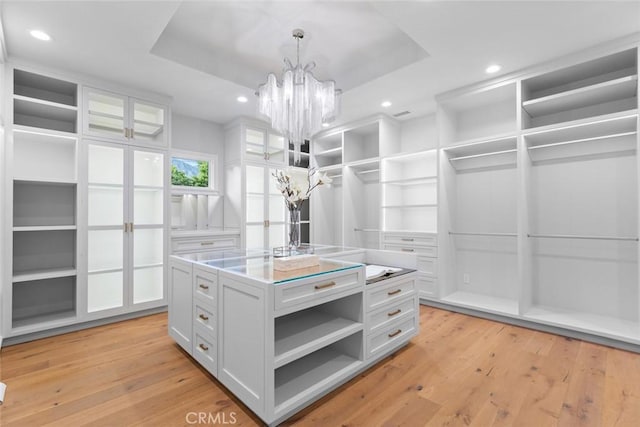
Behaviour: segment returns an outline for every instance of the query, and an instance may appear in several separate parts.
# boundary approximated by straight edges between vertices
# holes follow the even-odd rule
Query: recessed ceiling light
[[[497,64],[492,64],[487,67],[485,71],[486,73],[491,74],[495,73],[501,70],[501,66]]]
[[[52,39],[51,38],[48,34],[43,31],[39,30],[31,30],[30,33],[31,36],[39,40],[45,41],[49,41]]]
[[[238,96],[237,99],[237,101],[241,103],[245,103],[248,102],[248,98],[244,96]]]
[[[385,101],[381,103],[381,106],[386,108],[391,106],[393,104],[389,101]]]
[[[329,127],[329,123],[322,123],[322,127],[326,128]]]

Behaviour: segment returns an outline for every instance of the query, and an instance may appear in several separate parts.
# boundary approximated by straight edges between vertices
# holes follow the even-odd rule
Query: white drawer
[[[417,258],[417,270],[421,273],[427,274],[433,277],[437,277],[437,258],[430,257],[419,255]]]
[[[212,307],[215,307],[215,302],[217,298],[217,285],[218,281],[217,276],[217,272],[210,271],[206,271],[195,266],[194,271],[193,279],[194,293],[194,297],[203,301],[207,301]]]
[[[238,247],[238,239],[234,236],[224,236],[219,237],[209,237],[205,238],[201,237],[193,238],[172,238],[172,251],[175,252],[185,253],[203,251],[207,251],[228,248],[234,248]]]
[[[339,297],[350,291],[359,289],[364,283],[363,272],[365,268],[361,267],[339,272],[327,274],[308,279],[299,280],[295,280],[290,283],[275,285],[274,299],[274,306],[275,310],[291,307],[295,307],[303,305],[310,306],[332,300],[334,296]]]
[[[394,322],[411,317],[415,316],[416,312],[415,308],[417,303],[415,297],[411,297],[404,300],[394,302],[378,309],[367,314],[367,319],[368,331],[374,333],[381,328],[384,328]]]
[[[416,282],[416,286],[418,291],[419,296],[432,297],[437,297],[438,293],[437,283],[437,279],[423,274],[418,274]]]
[[[384,244],[383,247],[384,250],[388,250],[402,252],[414,253],[419,255],[423,255],[429,257],[437,257],[437,247],[427,246],[420,246],[393,244]]]
[[[217,377],[217,353],[216,340],[212,339],[208,334],[202,332],[200,328],[195,328],[194,333],[193,357],[208,371],[213,375]]]
[[[216,319],[215,310],[207,304],[203,303],[198,300],[194,300],[194,307],[193,311],[194,317],[194,324],[200,326],[214,338],[217,336],[216,323]]]
[[[437,246],[437,234],[402,233],[383,233],[383,243],[387,244],[391,244],[405,246],[409,245],[430,246]]]
[[[409,339],[417,333],[417,320],[415,316],[400,321],[394,322],[380,329],[377,333],[371,334],[367,337],[367,354],[370,356],[379,353],[387,351]]]
[[[367,311],[374,310],[384,307],[388,304],[404,299],[409,296],[413,296],[415,292],[415,278],[414,274],[401,276],[396,279],[392,279],[388,281],[379,282],[375,284],[367,285],[366,291]]]

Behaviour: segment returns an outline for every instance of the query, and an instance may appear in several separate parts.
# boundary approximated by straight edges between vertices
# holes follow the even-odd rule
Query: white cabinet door
[[[87,309],[88,313],[123,307],[125,299],[125,249],[127,233],[125,212],[126,188],[125,190],[126,147],[110,144],[92,143],[87,144],[88,187],[87,192],[88,224],[88,246],[87,254],[88,258]]]
[[[132,249],[131,253],[133,273],[132,280],[132,304],[138,304],[162,300],[165,298],[164,291],[164,258],[165,254],[164,199],[164,184],[166,172],[165,161],[166,157],[165,153],[149,150],[131,149],[131,171],[132,183],[130,195],[131,199],[129,216],[132,229],[130,233]]]
[[[139,145],[162,148],[167,146],[167,131],[166,122],[167,110],[164,106],[133,98],[130,98],[130,107],[131,115],[129,125],[130,132],[129,136],[132,143]]]
[[[245,243],[247,248],[272,248],[284,245],[285,219],[284,199],[276,185],[276,180],[272,175],[276,169],[266,166],[248,164],[245,168],[246,208],[246,232]]]
[[[91,141],[87,143],[87,264],[88,268],[87,313],[109,310],[121,311],[133,306],[143,304],[153,306],[166,300],[165,283],[165,197],[166,157],[165,153],[148,149],[137,149],[116,144]]]
[[[84,108],[83,133],[88,136],[94,137],[154,148],[166,148],[168,144],[167,131],[167,110],[165,106],[110,92],[92,88],[85,87],[83,94],[85,109]]]
[[[125,96],[93,88],[85,87],[84,92],[84,109],[83,132],[86,135],[124,142],[128,140],[127,136],[129,109],[128,98]]]
[[[245,128],[244,133],[244,144],[245,160],[252,162],[265,162],[277,165],[285,165],[286,155],[286,150],[284,138],[274,133],[268,132],[264,130],[249,128]]]

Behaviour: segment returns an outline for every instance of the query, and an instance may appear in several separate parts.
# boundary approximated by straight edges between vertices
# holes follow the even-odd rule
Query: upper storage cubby
[[[14,73],[13,102],[14,124],[64,132],[75,133],[77,129],[77,84],[21,70],[15,68]]]
[[[320,168],[341,164],[343,155],[342,133],[334,133],[318,138],[313,141],[313,153],[316,166]]]
[[[439,99],[439,122],[441,145],[446,146],[467,141],[493,138],[514,133],[517,129],[517,119],[516,82],[480,89],[457,96],[445,96]]]
[[[634,48],[579,64],[557,70],[524,80],[522,86],[523,129],[548,125],[629,110],[637,108],[637,54]]]
[[[368,125],[355,128],[344,132],[344,163],[356,162],[361,160],[377,158],[379,155],[379,144],[380,138],[379,123],[375,122]]]

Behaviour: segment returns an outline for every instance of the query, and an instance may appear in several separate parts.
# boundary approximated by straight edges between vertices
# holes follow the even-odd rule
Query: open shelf
[[[475,169],[502,167],[515,167],[517,158],[517,138],[514,136],[510,137],[502,138],[478,142],[455,146],[443,149],[454,169],[459,171]]]
[[[396,156],[388,158],[384,158],[381,163],[382,170],[381,181],[385,183],[392,182],[406,182],[429,178],[437,178],[437,150],[430,150],[424,152],[414,153],[410,155]]]
[[[483,294],[465,291],[457,291],[440,299],[445,303],[449,303],[464,307],[476,309],[479,308],[486,311],[498,314],[518,315],[518,301],[515,299],[504,298]]]
[[[65,105],[37,99],[14,95],[14,124],[36,128],[48,129],[65,132],[76,133],[77,112],[77,107]]]
[[[631,114],[558,128],[554,128],[525,135],[525,139],[531,160],[540,161],[572,157],[602,155],[618,155],[633,154],[637,148],[637,131],[636,127],[637,114]]]
[[[14,177],[29,178],[33,180],[52,181],[76,181],[77,138],[65,136],[14,129],[13,136],[14,147],[13,158],[13,171]]]
[[[75,317],[76,299],[76,276],[66,276],[39,280],[25,281],[13,284],[12,303],[12,329],[48,322]]]
[[[311,309],[285,316],[276,319],[275,334],[275,367],[278,368],[293,361],[362,329],[362,323],[340,317],[315,309]]]
[[[462,141],[482,138],[486,139],[494,135],[516,132],[517,128],[517,117],[516,84],[513,82],[484,88],[462,95],[456,96],[451,98],[439,99],[440,109],[438,116],[438,120],[441,131],[441,146],[447,146]]]
[[[640,344],[640,324],[636,321],[627,320],[609,316],[604,316],[588,312],[574,311],[554,307],[537,305],[532,307],[523,314],[525,319],[553,326],[571,329],[587,333],[593,333],[615,339],[622,339],[626,341],[633,341]]]
[[[633,75],[620,78],[588,86],[523,102],[523,109],[532,117],[554,114],[563,111],[576,109],[586,105],[594,105],[608,102],[620,99],[630,98],[636,96],[637,76]]]
[[[618,112],[637,108],[637,69],[636,48],[624,51],[533,77],[522,82],[523,94],[523,128],[528,128]]]
[[[14,69],[14,87],[13,94],[25,97],[32,98],[59,104],[63,104],[69,106],[77,106],[77,84],[29,72],[22,70]]]
[[[76,220],[76,184],[65,184],[41,182],[37,181],[32,182],[26,181],[14,181],[13,198],[13,227],[20,227],[47,227],[51,230],[60,228],[62,226],[72,226],[75,230]],[[43,232],[45,228],[38,228]],[[24,228],[20,231],[29,231]]]
[[[60,268],[53,268],[55,269],[32,270],[27,273],[23,273],[14,275],[12,279],[14,283],[27,282],[37,280],[49,279],[65,277],[74,276],[76,275],[76,269]]]
[[[23,274],[28,274],[42,270],[61,269],[69,270],[75,269],[76,263],[76,230],[56,230],[54,231],[43,231],[17,232],[13,233],[13,275],[16,276]]]
[[[354,373],[362,364],[362,357],[363,337],[362,332],[357,332],[327,347],[317,350],[302,358],[276,369],[275,374],[275,395],[274,400],[276,413],[281,413],[336,383]]]
[[[379,141],[380,139],[379,124],[377,121],[368,125],[362,126],[344,131],[344,148],[345,146],[344,159],[345,163],[357,162],[361,160],[377,158],[379,155]]]
[[[316,166],[320,168],[335,165],[341,165],[343,160],[342,137],[342,133],[337,133],[320,137],[313,140],[313,156]]]

